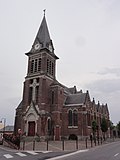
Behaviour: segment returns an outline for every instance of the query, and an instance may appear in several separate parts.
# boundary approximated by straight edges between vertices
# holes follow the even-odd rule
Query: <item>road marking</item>
[[[18,155],[22,157],[28,156],[27,155],[20,152],[17,152],[19,153],[15,153]]]
[[[55,157],[48,159],[45,160],[56,160],[62,158],[63,158],[74,155],[79,153],[86,152],[90,149],[85,149],[87,150],[81,150],[67,154],[61,156]]]
[[[115,157],[119,155],[120,154],[118,153],[113,156]]]
[[[42,151],[42,153],[49,153],[53,151],[51,151]]]
[[[39,154],[33,151],[27,151],[27,153],[34,155],[36,155]]]
[[[6,159],[13,158],[13,156],[9,154],[5,154],[4,157],[8,158]]]

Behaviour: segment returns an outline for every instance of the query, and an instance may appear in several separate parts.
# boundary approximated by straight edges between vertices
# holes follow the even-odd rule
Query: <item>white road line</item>
[[[48,160],[56,160],[62,158],[68,157],[79,153],[86,152],[89,150],[87,149],[85,150],[81,150],[71,153],[60,156],[51,158],[49,159],[45,159]]]
[[[119,155],[120,154],[118,153],[113,156],[115,157]]]
[[[27,155],[20,152],[17,152],[19,153],[15,153],[18,155],[22,157],[28,156]]]
[[[27,153],[34,155],[36,155],[39,154],[33,151],[27,151]]]
[[[9,154],[4,154],[6,155],[2,155],[8,159],[11,158],[13,158],[13,156]]]
[[[51,151],[42,151],[42,153],[49,153],[53,151]]]

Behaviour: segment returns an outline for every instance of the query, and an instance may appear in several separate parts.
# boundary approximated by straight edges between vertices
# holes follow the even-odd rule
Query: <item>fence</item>
[[[20,143],[20,149],[25,150],[31,150],[52,151],[61,151],[63,150],[68,151],[81,150],[89,148],[96,146],[101,145],[104,143],[102,139],[98,140],[91,140],[87,138],[84,140],[70,140],[54,141],[43,141],[39,142],[34,140],[30,142],[25,141],[25,140]]]

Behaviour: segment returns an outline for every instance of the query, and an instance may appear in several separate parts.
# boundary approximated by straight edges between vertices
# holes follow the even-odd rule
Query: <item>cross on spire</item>
[[[46,9],[44,9],[43,11],[44,13],[44,17],[45,15]]]

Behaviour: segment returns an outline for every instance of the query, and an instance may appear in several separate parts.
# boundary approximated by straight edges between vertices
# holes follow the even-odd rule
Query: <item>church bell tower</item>
[[[54,47],[51,39],[46,21],[45,13],[44,11],[44,15],[42,21],[35,39],[30,51],[26,54],[28,57],[28,67],[27,74],[25,78],[23,90],[23,97],[21,102],[17,108],[16,110],[15,125],[15,133],[17,134],[18,130],[21,129],[23,134],[27,135],[28,136],[35,136],[36,134],[41,135],[45,135],[45,129],[46,131],[45,125],[48,119],[50,122],[50,97],[49,99],[50,86],[56,79],[56,60],[59,59],[55,54],[54,51]]]

